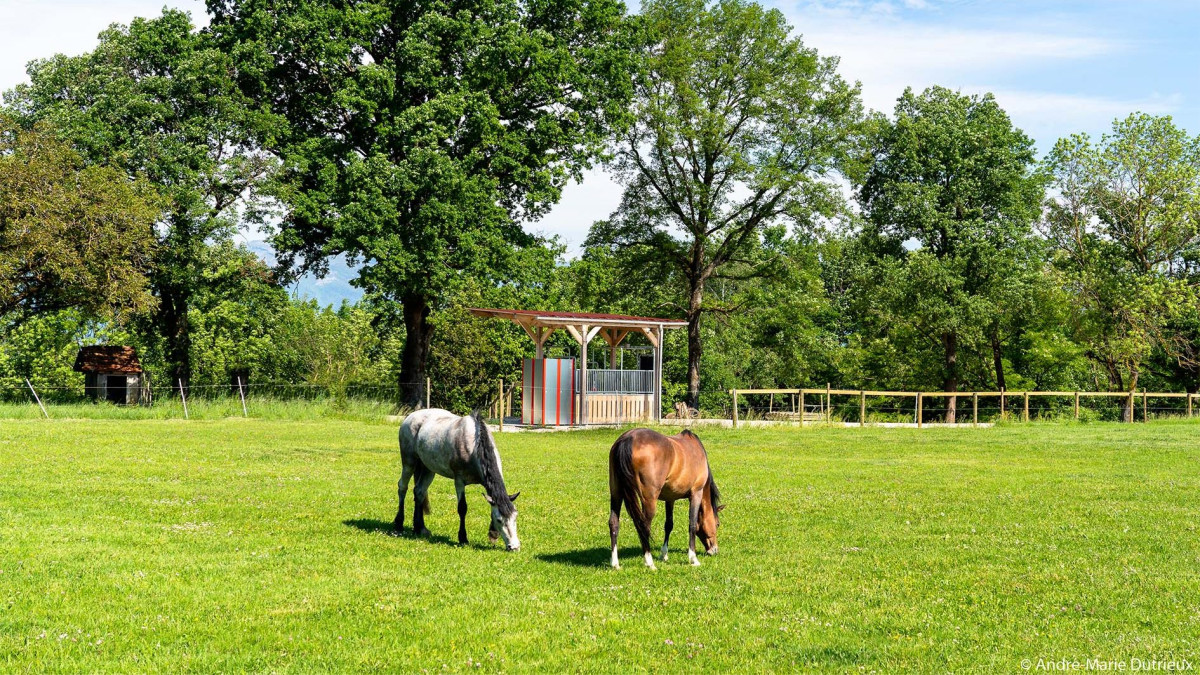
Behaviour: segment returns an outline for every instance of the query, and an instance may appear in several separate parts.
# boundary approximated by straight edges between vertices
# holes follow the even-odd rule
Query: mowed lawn
[[[831,670],[1020,671],[1022,659],[1186,659],[1200,668],[1200,424],[1185,423],[1002,426],[990,429],[749,429],[701,431],[726,502],[717,555],[695,569],[685,564],[686,527],[677,528],[670,561],[653,573],[641,566],[632,525],[623,519],[621,571],[608,568],[607,453],[616,431],[498,435],[508,486],[517,491],[522,551],[512,554],[486,544],[487,510],[478,486],[469,490],[471,547],[453,545],[457,519],[451,481],[434,481],[430,541],[386,536],[395,512],[396,425],[326,420],[309,422],[229,419],[220,421],[108,420],[0,421],[0,671],[630,671]]]

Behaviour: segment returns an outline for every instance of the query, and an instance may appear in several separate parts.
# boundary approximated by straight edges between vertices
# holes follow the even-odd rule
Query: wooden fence
[[[736,428],[739,422],[738,396],[767,395],[771,397],[770,415],[776,419],[797,421],[802,425],[809,422],[832,422],[831,396],[857,396],[859,400],[859,426],[866,425],[868,397],[913,398],[913,414],[917,428],[923,426],[924,404],[926,398],[971,399],[971,424],[977,425],[979,420],[979,397],[999,397],[1001,417],[1006,415],[1006,403],[1013,398],[1020,398],[1023,421],[1029,421],[1030,397],[1073,397],[1074,418],[1079,419],[1081,398],[1126,398],[1126,421],[1134,421],[1137,398],[1141,399],[1143,421],[1148,421],[1149,398],[1186,398],[1186,416],[1193,417],[1194,398],[1200,397],[1200,393],[1154,392],[1127,392],[999,391],[957,392],[934,391],[920,392],[834,389],[827,387],[822,389],[759,389],[729,390],[732,400],[732,424]],[[819,396],[820,404],[818,412],[806,412],[805,396]],[[774,398],[778,395],[794,397],[780,406],[778,413],[774,409]]]

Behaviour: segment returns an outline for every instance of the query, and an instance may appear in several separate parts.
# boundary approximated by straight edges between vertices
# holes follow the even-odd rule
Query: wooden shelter
[[[145,374],[133,348],[126,346],[84,346],[78,353],[73,369],[85,374],[85,393],[94,400],[104,400],[123,405],[140,404],[149,393]]]
[[[544,345],[551,334],[561,329],[570,335],[580,347],[580,363],[574,379],[577,405],[571,423],[585,425],[661,419],[663,341],[665,330],[686,327],[686,322],[681,320],[608,314],[481,308],[469,308],[470,312],[478,317],[507,319],[522,327],[535,344],[536,360],[544,360]],[[641,335],[650,343],[653,353],[652,363],[641,362],[637,370],[622,370],[618,358],[618,351],[624,340],[632,335]],[[588,369],[588,345],[598,335],[608,345],[609,369]]]

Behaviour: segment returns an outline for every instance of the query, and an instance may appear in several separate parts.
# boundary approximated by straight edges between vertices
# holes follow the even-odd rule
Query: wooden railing
[[[836,389],[827,387],[822,389],[733,389],[728,392],[732,398],[732,424],[736,428],[739,422],[738,402],[739,396],[756,395],[770,395],[773,404],[775,394],[798,397],[798,407],[792,402],[790,413],[787,404],[780,407],[779,417],[786,419],[789,414],[802,425],[813,421],[832,422],[832,407],[829,401],[830,396],[857,396],[859,400],[859,425],[866,425],[867,397],[915,398],[913,408],[916,426],[923,427],[924,400],[929,397],[939,398],[972,399],[972,425],[978,424],[978,401],[980,397],[999,397],[1001,416],[1006,415],[1006,401],[1014,397],[1022,399],[1022,421],[1029,421],[1030,397],[1074,397],[1074,418],[1079,419],[1081,398],[1126,398],[1127,421],[1133,422],[1136,399],[1141,397],[1143,421],[1148,421],[1148,399],[1153,398],[1186,398],[1186,416],[1193,417],[1194,398],[1200,397],[1200,393],[1158,392],[1097,392],[1075,391],[977,391],[965,392],[923,391],[919,392]],[[812,413],[806,412],[805,396],[818,395],[821,400],[821,417],[814,418]]]

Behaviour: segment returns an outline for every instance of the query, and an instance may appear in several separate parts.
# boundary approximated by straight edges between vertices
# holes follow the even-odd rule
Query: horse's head
[[[491,524],[489,534],[498,533],[503,540],[507,549],[511,551],[519,550],[520,544],[517,532],[516,518],[517,514],[515,502],[519,496],[520,491],[511,495],[507,495],[507,499],[494,500],[491,496],[485,494],[485,498],[491,506]]]
[[[719,514],[726,506],[719,501],[719,494],[715,482],[710,480],[704,491],[700,507],[696,533],[703,547],[708,555],[716,555],[718,551],[717,532],[719,525]]]

